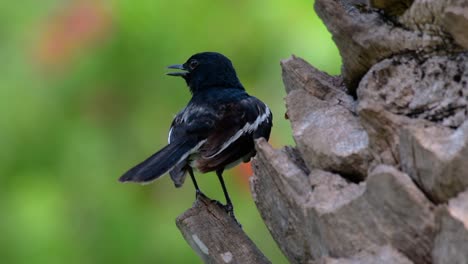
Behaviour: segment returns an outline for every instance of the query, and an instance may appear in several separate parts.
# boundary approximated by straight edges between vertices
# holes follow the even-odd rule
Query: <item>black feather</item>
[[[188,165],[186,160],[185,160],[183,161],[182,161],[175,166],[173,168],[169,173],[172,180],[173,181],[176,188],[180,188],[183,184],[185,180],[187,172],[187,167]]]
[[[160,150],[144,161],[132,168],[119,178],[119,181],[124,182],[148,182],[153,181],[173,168],[185,156],[199,143],[195,138],[185,138],[187,139],[173,142]]]

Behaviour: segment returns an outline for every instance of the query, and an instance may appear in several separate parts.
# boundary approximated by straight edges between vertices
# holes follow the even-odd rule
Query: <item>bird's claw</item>
[[[234,213],[232,204],[227,204],[223,206],[225,207],[224,208],[228,214],[233,215]]]
[[[237,220],[235,216],[234,211],[232,204],[227,204],[225,205],[220,202],[216,200],[212,200],[213,204],[214,203],[225,210],[228,215],[238,224],[241,229],[242,227],[242,226],[238,220]],[[201,193],[197,195],[204,195],[204,194],[200,192]]]
[[[242,226],[238,220],[236,218],[234,213],[234,209],[232,204],[225,204],[227,205],[222,205],[222,206],[228,214],[228,215],[232,217],[235,222],[242,228]]]

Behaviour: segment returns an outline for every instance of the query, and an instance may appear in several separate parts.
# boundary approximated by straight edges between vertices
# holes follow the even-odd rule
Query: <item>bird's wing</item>
[[[149,182],[154,180],[176,167],[182,162],[185,162],[190,155],[196,152],[206,142],[209,133],[213,128],[215,121],[214,111],[210,109],[192,108],[188,107],[180,113],[174,121],[169,138],[169,144],[144,161],[134,167],[125,173],[119,180],[123,182],[131,181],[136,182]]]
[[[254,138],[261,137],[268,137],[271,128],[272,116],[271,112],[267,106],[255,97],[248,97],[239,101],[223,104],[218,111],[218,118],[213,129],[207,138],[205,143],[201,147],[199,151],[204,159],[211,159],[218,155],[241,138],[246,135],[250,135]],[[258,134],[259,129],[264,127],[265,125],[269,128],[263,133]]]
[[[168,137],[168,143],[171,144],[178,141],[182,140],[187,137],[193,137],[200,141],[207,139],[207,138],[214,127],[218,118],[219,118],[214,107],[202,105],[190,104],[187,107],[177,114],[172,123],[171,126]]]

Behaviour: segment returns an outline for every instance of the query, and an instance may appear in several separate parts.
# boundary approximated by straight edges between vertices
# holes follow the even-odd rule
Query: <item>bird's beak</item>
[[[187,69],[185,68],[183,64],[176,64],[174,65],[173,65],[166,67],[170,69],[174,69],[183,70],[180,72],[171,72],[167,73],[167,75],[172,76],[179,76],[184,77],[189,73]]]

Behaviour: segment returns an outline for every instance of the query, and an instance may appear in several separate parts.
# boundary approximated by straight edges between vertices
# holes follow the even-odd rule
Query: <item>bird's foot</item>
[[[234,214],[234,206],[233,208],[232,204],[227,204],[225,205],[221,203],[222,202],[216,200],[212,200],[215,204],[224,209],[229,216],[232,217],[239,227],[242,228],[242,226],[238,220],[237,222],[236,216]]]
[[[242,226],[238,220],[237,220],[235,216],[234,211],[232,204],[227,204],[225,205],[220,202],[216,200],[212,200],[215,204],[224,209],[229,216],[233,218],[232,219],[242,228]]]
[[[226,211],[230,216],[234,217],[234,209],[232,204],[227,204],[223,206]]]
[[[238,220],[236,218],[234,213],[234,209],[232,204],[227,204],[223,206],[225,210],[233,219],[239,226],[240,227],[242,228],[242,226]]]

